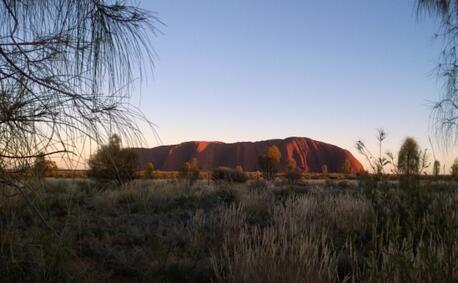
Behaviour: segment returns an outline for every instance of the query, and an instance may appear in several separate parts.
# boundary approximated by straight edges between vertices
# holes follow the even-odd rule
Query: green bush
[[[116,180],[117,184],[122,184],[133,179],[135,175],[135,171],[137,166],[137,156],[131,151],[129,149],[121,148],[121,140],[119,136],[113,135],[110,139],[108,144],[101,146],[95,154],[91,156],[88,163],[89,169],[87,172],[88,177],[100,180]]]

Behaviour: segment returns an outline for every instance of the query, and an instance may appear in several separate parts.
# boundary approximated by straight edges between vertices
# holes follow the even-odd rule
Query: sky
[[[150,147],[162,144],[174,144],[192,140],[233,142],[302,136],[334,144],[349,150],[363,163],[363,158],[356,151],[355,142],[362,138],[372,150],[376,147],[376,129],[383,128],[388,134],[384,149],[397,152],[405,137],[411,136],[417,139],[422,148],[431,147],[427,138],[432,138],[436,157],[449,167],[456,154],[453,148],[446,149],[437,145],[430,117],[433,102],[439,98],[441,86],[433,71],[438,61],[441,43],[433,37],[439,26],[436,19],[417,16],[414,1],[385,0],[381,1],[354,0],[342,1],[303,0],[299,1],[248,0],[244,1],[196,0],[192,1],[158,0],[139,2],[139,6],[155,12],[165,25],[159,27],[162,33],[152,40],[157,54],[154,72],[136,88],[133,101],[157,127],[156,131],[161,140],[157,142],[151,129],[145,129],[144,133]]]

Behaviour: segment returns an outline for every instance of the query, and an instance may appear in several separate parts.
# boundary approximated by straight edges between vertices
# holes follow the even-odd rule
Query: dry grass
[[[47,228],[19,196],[0,199],[0,255],[2,280],[10,282],[220,282],[451,282],[458,280],[457,251],[458,238],[457,191],[455,183],[425,183],[413,191],[403,191],[391,183],[376,188],[364,187],[363,183],[340,181],[314,182],[292,187],[281,181],[271,185],[261,181],[252,181],[247,184],[210,184],[206,181],[197,182],[193,187],[177,180],[137,180],[121,187],[82,180],[49,179],[29,195],[54,231]]]

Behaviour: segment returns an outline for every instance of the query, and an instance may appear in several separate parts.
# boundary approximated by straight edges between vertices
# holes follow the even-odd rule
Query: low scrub
[[[312,181],[306,185],[276,184],[260,180],[243,183],[226,183],[216,186],[200,179],[190,187],[187,183],[167,180],[138,180],[121,186],[101,187],[87,180],[49,179],[41,183],[42,187],[25,194],[38,210],[32,209],[23,196],[11,194],[0,196],[0,264],[1,281],[10,282],[305,282],[440,282],[456,282],[458,278],[458,229],[457,184],[450,182],[415,182],[407,188],[401,188],[395,183],[369,179],[361,179],[359,183],[334,180],[327,182]]]
[[[230,182],[243,183],[247,181],[248,179],[248,175],[244,172],[243,171],[230,168],[226,167],[219,167],[215,169],[214,169],[211,175],[213,181],[223,181]]]

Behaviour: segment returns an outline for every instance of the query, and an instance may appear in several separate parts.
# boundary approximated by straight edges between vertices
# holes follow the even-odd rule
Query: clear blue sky
[[[439,25],[433,19],[417,18],[414,1],[385,0],[381,1],[354,0],[314,1],[275,1],[271,0],[229,1],[202,0],[186,1],[162,0],[139,2],[141,7],[154,11],[166,25],[161,28],[163,34],[154,39],[154,46],[159,58],[153,76],[136,91],[142,97],[132,100],[158,126],[157,131],[164,145],[192,140],[250,141],[293,136],[304,136],[338,145],[350,150],[361,160],[354,147],[355,141],[360,138],[374,148],[376,129],[382,127],[388,132],[386,148],[396,152],[405,136],[414,136],[423,147],[429,147],[428,136],[434,137],[430,124],[431,103],[439,97],[440,84],[432,73],[438,59],[440,44],[433,37]],[[151,131],[144,131],[150,146],[158,145]],[[438,156],[449,164],[453,158],[452,153],[441,152]]]

